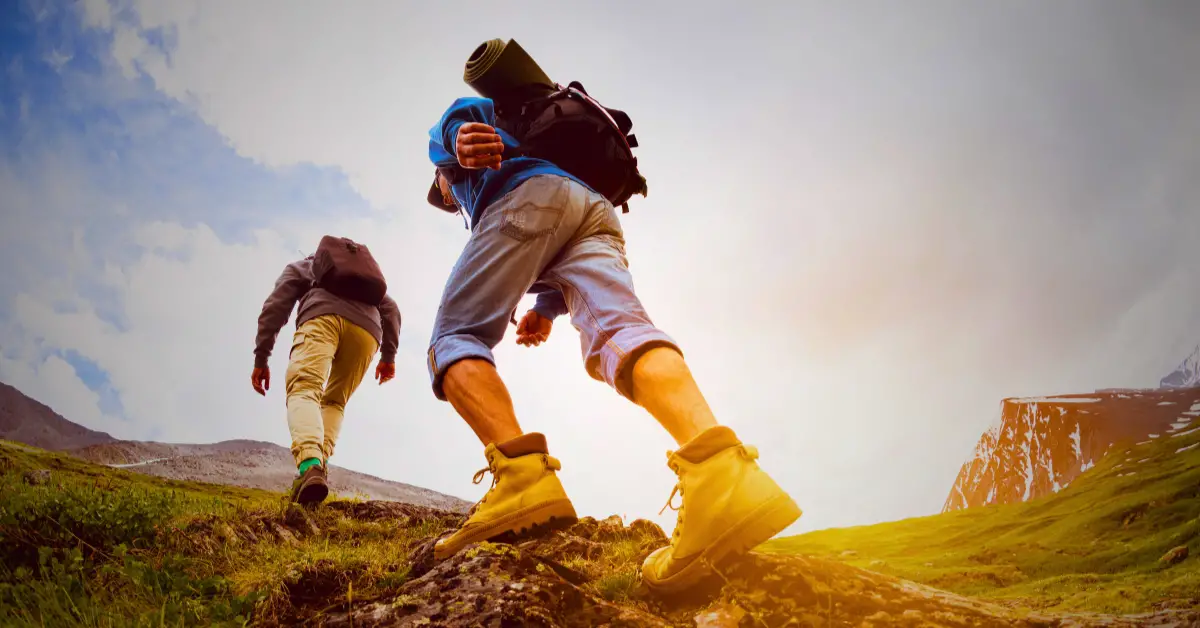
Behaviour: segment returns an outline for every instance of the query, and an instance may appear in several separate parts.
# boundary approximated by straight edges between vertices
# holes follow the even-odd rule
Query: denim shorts
[[[654,326],[636,295],[627,262],[623,234],[615,208],[606,198],[571,179],[558,175],[535,175],[492,203],[476,225],[445,286],[428,351],[428,367],[435,397],[446,400],[441,383],[447,368],[463,359],[482,359],[494,364],[492,350],[502,339],[521,298],[529,292],[560,292],[572,325],[579,332],[585,369],[592,378],[607,383],[623,396],[633,401],[628,371],[644,350],[661,345],[682,353],[672,338]]]

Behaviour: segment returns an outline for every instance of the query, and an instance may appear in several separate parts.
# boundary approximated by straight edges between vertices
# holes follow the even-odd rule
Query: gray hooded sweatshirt
[[[280,330],[287,322],[294,307],[299,303],[296,323],[297,327],[318,316],[329,314],[338,314],[369,332],[380,345],[380,362],[394,363],[397,350],[401,319],[396,303],[390,296],[385,296],[382,304],[378,307],[340,297],[314,285],[315,279],[312,270],[313,256],[286,265],[272,292],[265,302],[259,317],[255,348],[255,368],[266,367]]]

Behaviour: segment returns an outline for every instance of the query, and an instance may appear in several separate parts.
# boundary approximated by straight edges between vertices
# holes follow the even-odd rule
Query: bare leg
[[[453,364],[446,371],[443,382],[443,388],[446,398],[472,429],[485,447],[490,444],[508,441],[521,435],[522,431],[517,420],[510,395],[495,367],[484,359],[464,359]]]
[[[706,429],[716,427],[718,423],[702,394],[682,356],[671,347],[655,347],[647,351],[637,360],[632,368],[632,380],[633,396],[637,403],[651,413],[681,446],[687,443]]]

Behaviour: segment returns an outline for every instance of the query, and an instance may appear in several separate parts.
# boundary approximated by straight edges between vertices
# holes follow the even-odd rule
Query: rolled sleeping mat
[[[500,39],[491,39],[478,46],[466,62],[464,70],[464,81],[481,96],[488,98],[501,105],[526,100],[537,93],[553,90],[556,85],[516,41],[511,39],[506,43]]]

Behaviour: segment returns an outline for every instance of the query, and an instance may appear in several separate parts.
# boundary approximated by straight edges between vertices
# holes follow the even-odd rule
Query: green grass
[[[396,525],[395,520],[363,521],[322,508],[309,516],[322,533],[290,541],[265,531],[288,515],[284,494],[189,482],[172,481],[100,466],[16,444],[0,442],[0,557],[0,625],[86,626],[91,627],[143,626],[244,625],[319,613],[328,603],[366,599],[402,584],[408,576],[408,555],[414,543],[440,531],[437,524]]]
[[[759,549],[770,553],[799,553],[836,558],[846,563],[956,592],[1032,608],[1108,612],[1142,612],[1165,600],[1188,604],[1200,589],[1200,445],[1177,455],[1176,450],[1200,442],[1200,431],[1115,451],[1060,492],[1031,502],[978,508],[875,525],[819,531],[770,541]],[[1158,561],[1168,550],[1181,545],[1188,546],[1190,557],[1171,567]]]
[[[417,543],[440,533],[444,523],[417,523],[394,517],[351,517],[330,504],[307,515],[287,506],[284,493],[167,480],[0,441],[0,625],[95,627],[226,626],[288,624],[350,605],[387,597],[409,579],[409,555]],[[1199,431],[1114,453],[1059,494],[1030,503],[976,509],[885,524],[816,532],[769,542],[763,551],[831,556],[862,567],[958,592],[1031,608],[1139,613],[1160,602],[1187,598],[1200,590],[1200,447],[1176,456],[1174,450],[1200,441]],[[587,554],[565,559],[564,566],[586,576],[585,588],[610,602],[633,603],[639,559],[648,551],[642,539],[628,537],[585,547]],[[1191,557],[1172,567],[1161,564],[1158,557],[1178,545],[1189,545]],[[276,528],[284,522],[303,528],[306,516],[320,533],[281,536]]]

